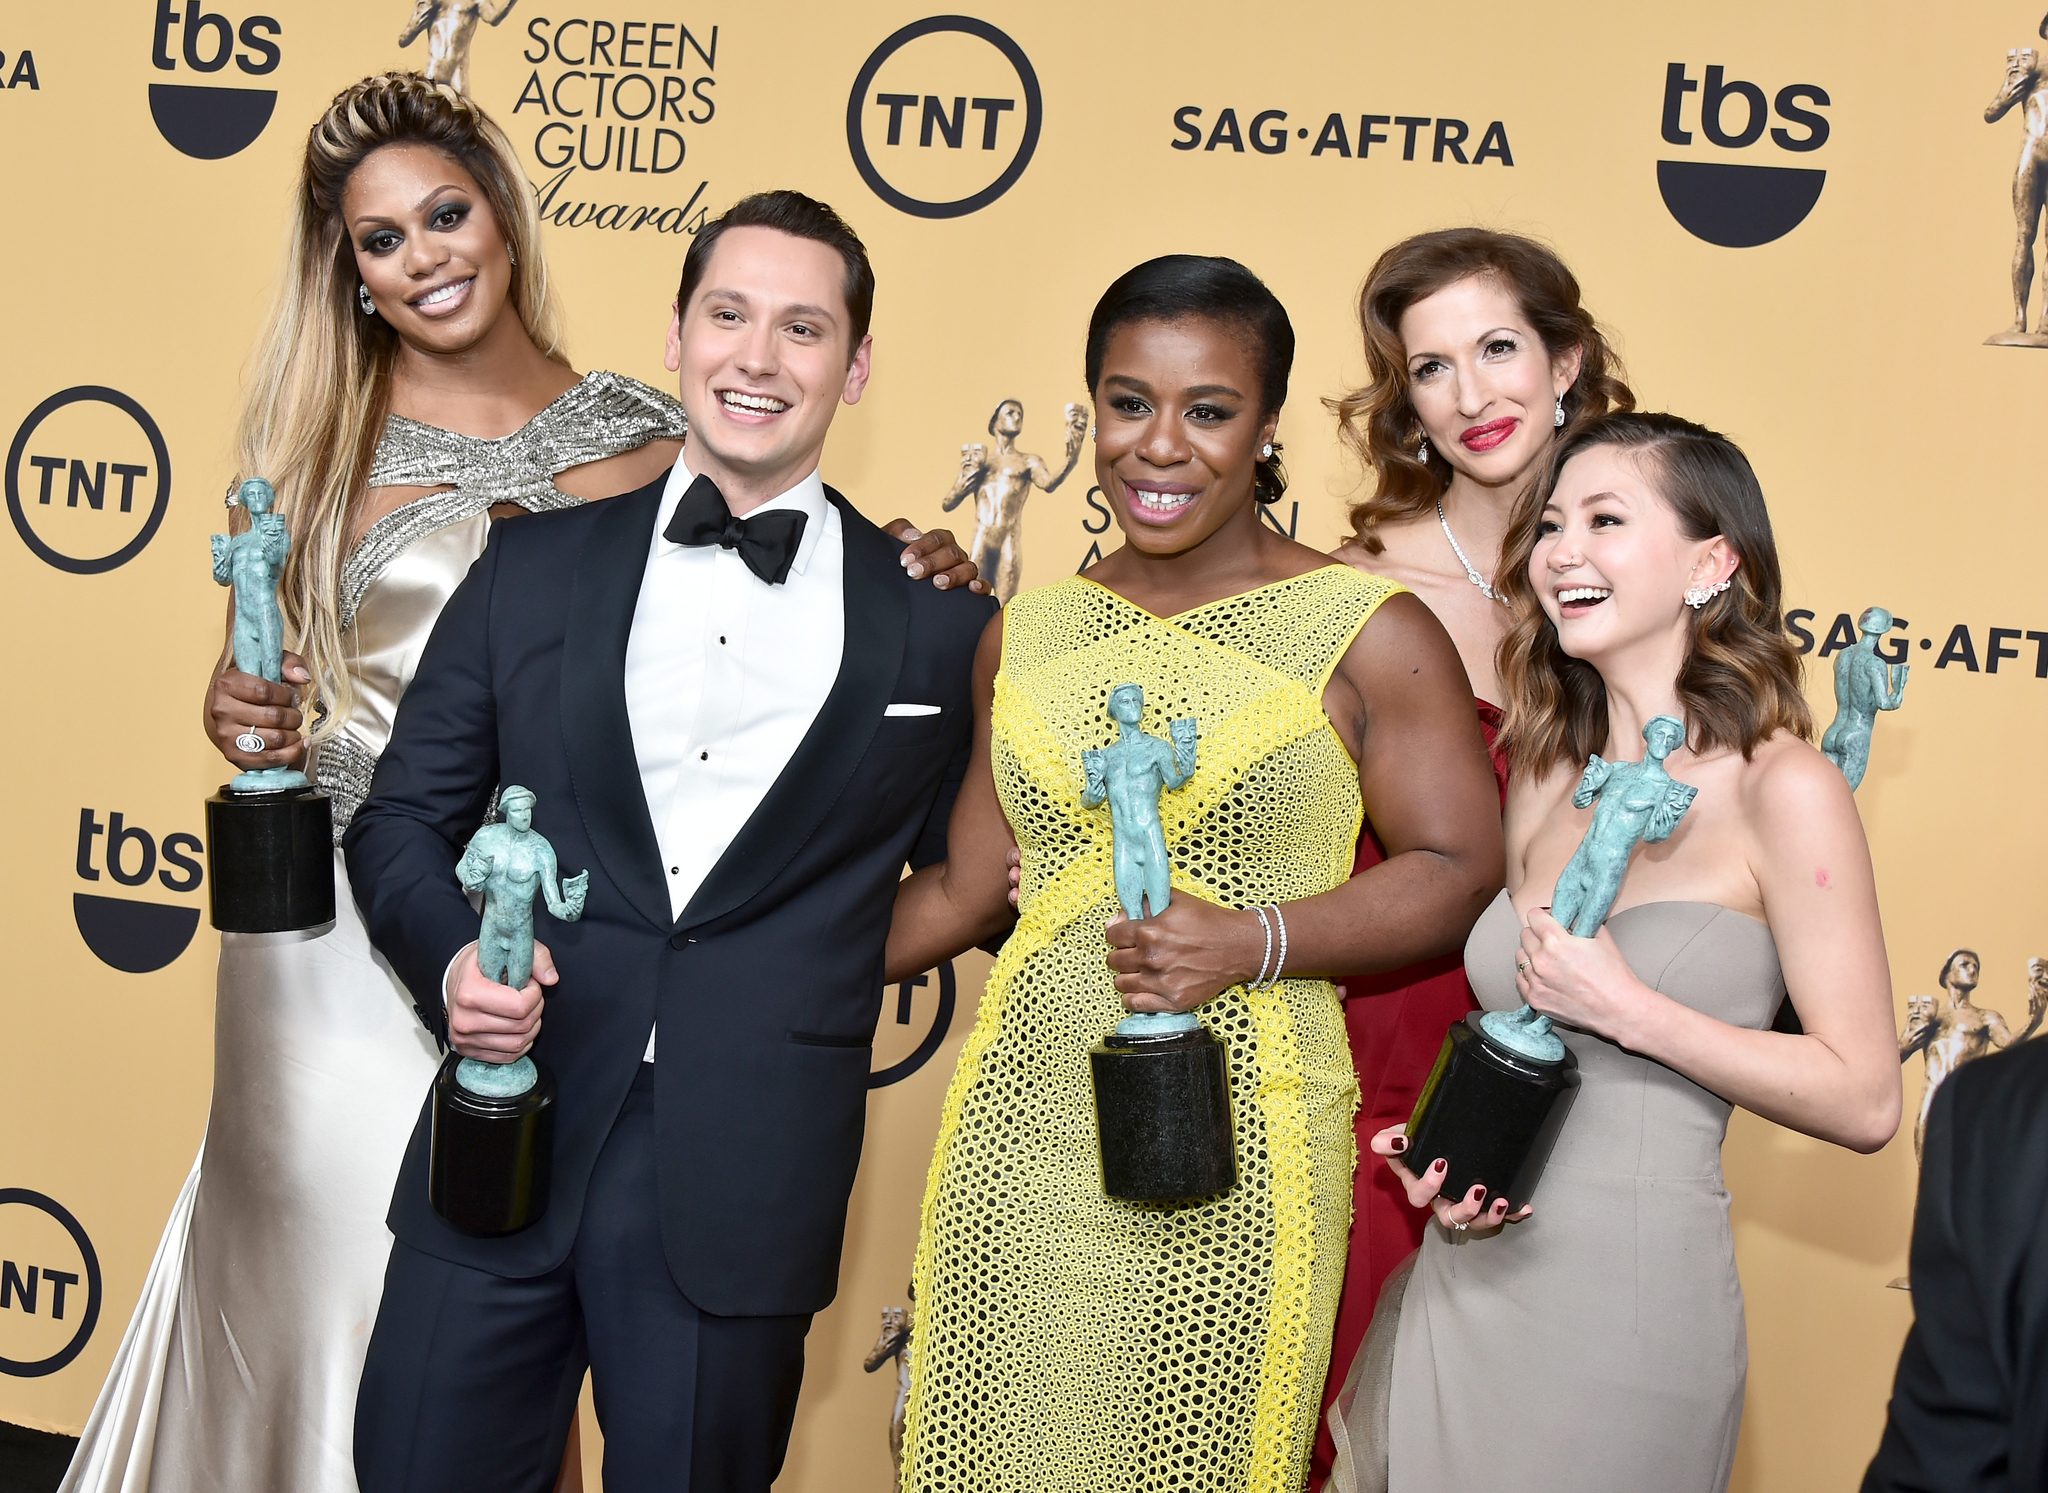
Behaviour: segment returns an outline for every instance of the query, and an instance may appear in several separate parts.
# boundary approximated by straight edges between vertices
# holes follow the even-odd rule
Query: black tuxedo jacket
[[[1916,1319],[1902,1351],[1882,1442],[1862,1486],[1867,1493],[2001,1493],[2048,1488],[2048,1040],[2037,1039],[1962,1066],[1937,1091],[1927,1126],[1910,1258],[1910,1279]]]
[[[576,1235],[589,1176],[659,1020],[656,1104],[660,1223],[674,1281],[700,1309],[725,1316],[815,1313],[834,1296],[847,1201],[856,1173],[893,896],[903,868],[943,859],[946,821],[968,761],[972,658],[994,600],[908,579],[894,542],[828,488],[844,527],[845,652],[835,684],[792,760],[679,918],[672,917],[656,834],[641,786],[624,693],[624,657],[665,478],[624,497],[495,526],[485,551],[438,619],[364,803],[343,840],[351,883],[372,939],[412,992],[422,1020],[445,1042],[444,968],[479,929],[453,868],[499,783],[521,783],[539,795],[534,826],[553,843],[563,875],[591,871],[584,916],[566,925],[537,910],[537,931],[559,968],[534,1053],[558,1079],[552,1204],[537,1225],[505,1239],[472,1239],[446,1227],[427,1200],[428,1116],[424,1107],[400,1171],[388,1224],[399,1238],[424,1253],[506,1277],[536,1276],[562,1263]],[[884,716],[890,702],[939,704],[937,715]]]

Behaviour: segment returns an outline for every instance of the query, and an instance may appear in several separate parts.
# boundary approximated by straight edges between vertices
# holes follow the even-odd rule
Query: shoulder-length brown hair
[[[1593,420],[1559,441],[1540,479],[1518,503],[1505,536],[1497,586],[1516,617],[1498,649],[1497,662],[1508,700],[1500,744],[1517,772],[1541,774],[1604,749],[1609,731],[1606,690],[1594,665],[1567,655],[1528,575],[1543,513],[1566,462],[1596,446],[1614,446],[1630,452],[1689,540],[1726,539],[1739,557],[1729,588],[1690,612],[1691,644],[1675,685],[1694,752],[1735,748],[1745,756],[1780,729],[1810,740],[1814,722],[1801,690],[1802,663],[1783,620],[1781,571],[1765,500],[1749,462],[1732,440],[1696,424],[1664,413],[1619,413]]]
[[[1428,512],[1449,485],[1453,469],[1442,454],[1432,449],[1426,464],[1416,458],[1420,423],[1411,401],[1406,351],[1399,334],[1400,318],[1417,302],[1451,285],[1476,276],[1493,276],[1509,291],[1553,360],[1577,346],[1581,351],[1580,374],[1562,398],[1567,421],[1558,435],[1567,439],[1592,418],[1634,408],[1635,401],[1613,348],[1583,304],[1577,279],[1552,250],[1530,238],[1479,228],[1457,228],[1415,235],[1384,251],[1368,275],[1359,296],[1359,315],[1370,382],[1325,404],[1338,416],[1340,439],[1373,474],[1373,491],[1349,509],[1356,542],[1375,555],[1383,549],[1376,525]]]

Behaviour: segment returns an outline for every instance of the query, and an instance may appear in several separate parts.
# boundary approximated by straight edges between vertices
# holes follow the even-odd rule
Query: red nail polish
[[[1408,1145],[1408,1139],[1404,1136],[1396,1136],[1390,1141],[1391,1148],[1394,1152],[1399,1153],[1406,1152]]]

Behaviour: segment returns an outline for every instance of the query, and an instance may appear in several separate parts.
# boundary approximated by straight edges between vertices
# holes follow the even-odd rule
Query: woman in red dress
[[[1495,651],[1510,621],[1491,584],[1510,514],[1559,439],[1593,418],[1635,406],[1615,355],[1580,299],[1578,281],[1550,249],[1527,238],[1469,227],[1417,235],[1385,251],[1366,278],[1359,309],[1370,382],[1332,405],[1343,439],[1374,476],[1373,491],[1350,511],[1355,535],[1335,554],[1360,569],[1401,582],[1434,609],[1461,653],[1489,748],[1501,722]],[[1419,1243],[1430,1214],[1410,1207],[1393,1176],[1368,1150],[1376,1131],[1406,1121],[1449,1026],[1475,1007],[1459,957],[1451,957],[1343,982],[1348,1034],[1361,1092],[1351,1245],[1324,1400],[1326,1411],[1363,1339],[1383,1282]],[[1383,860],[1368,807],[1353,874]],[[1314,1446],[1311,1487],[1327,1478],[1334,1449],[1326,1427]],[[1505,798],[1507,767],[1496,753],[1493,764]]]

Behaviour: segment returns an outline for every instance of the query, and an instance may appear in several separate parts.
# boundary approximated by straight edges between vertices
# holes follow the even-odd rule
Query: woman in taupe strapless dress
[[[1440,1199],[1436,1158],[1406,1158],[1401,1127],[1381,1131],[1372,1144],[1436,1221],[1412,1261],[1392,1278],[1330,1421],[1339,1446],[1333,1488],[1422,1493],[1509,1476],[1521,1493],[1725,1489],[1733,1462],[1746,1374],[1746,1337],[1719,1151],[1732,1105],[1859,1151],[1876,1151],[1895,1133],[1901,1108],[1888,972],[1867,846],[1846,781],[1813,747],[1796,654],[1781,625],[1779,565],[1761,493],[1743,455],[1723,437],[1667,415],[1611,415],[1565,443],[1511,524],[1500,574],[1518,620],[1500,649],[1508,697],[1507,887],[1472,930],[1465,967],[1481,1004],[1497,1011],[1529,1003],[1552,1017],[1580,1065],[1582,1085],[1530,1210],[1510,1219],[1503,1199]],[[1546,907],[1593,814],[1571,804],[1587,755],[1640,759],[1643,725],[1660,714],[1685,720],[1689,741],[1665,765],[1699,793],[1669,840],[1639,848],[1599,937],[1573,938]],[[1788,989],[1804,1032],[1768,1031]]]

